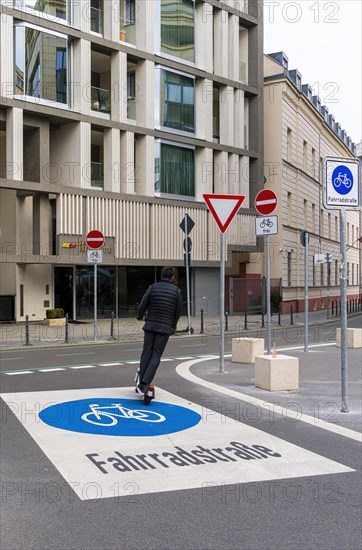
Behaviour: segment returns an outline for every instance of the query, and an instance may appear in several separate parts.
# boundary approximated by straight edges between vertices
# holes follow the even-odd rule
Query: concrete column
[[[135,191],[134,186],[135,173],[134,152],[134,134],[131,132],[122,132],[120,142],[121,161],[120,168],[120,192],[127,194],[134,194]]]
[[[104,4],[103,27],[103,38],[114,41],[119,42],[120,16],[120,2],[116,2],[113,0],[105,0]]]
[[[40,183],[49,183],[50,177],[49,173],[50,149],[50,143],[49,122],[47,121],[43,121],[39,128],[40,136],[39,165],[40,163]]]
[[[137,139],[135,181],[135,191],[137,195],[148,196],[154,196],[154,140],[153,136],[138,136]]]
[[[79,155],[80,175],[80,186],[83,188],[91,188],[91,124],[84,122],[80,122],[78,132]]]
[[[205,79],[197,79],[195,87],[195,112],[196,134],[197,138],[212,141],[213,137],[213,84],[211,80]]]
[[[201,148],[195,150],[195,197],[196,201],[203,202],[203,193],[213,193],[213,153],[212,149],[206,148]]]
[[[13,39],[13,17],[8,15],[2,14],[0,18],[0,95],[12,98],[14,93],[14,80],[13,76],[14,72]]]
[[[234,92],[234,143],[235,147],[242,148],[244,147],[244,91],[239,89],[235,89]]]
[[[249,170],[249,157],[245,156],[239,156],[240,181],[238,193],[245,196],[244,201],[242,205],[243,208],[250,208],[250,193]]]
[[[229,15],[228,19],[229,21],[229,54],[228,58],[229,64],[229,78],[233,80],[239,80],[239,18],[233,15]]]
[[[23,180],[23,110],[19,108],[14,108],[6,110],[6,158],[7,162],[6,167],[6,176],[8,179],[19,180]]]
[[[33,197],[33,254],[46,255],[50,253],[51,249],[51,210],[50,203],[46,194],[36,193]]]
[[[220,89],[220,144],[229,145],[233,145],[234,133],[234,89],[230,86],[221,86]]]
[[[240,182],[239,156],[235,154],[228,154],[228,172],[227,176],[228,184],[228,194],[239,194]]]
[[[77,0],[74,2],[73,13],[73,18],[74,26],[84,32],[89,33],[91,28],[91,5],[90,0]]]
[[[211,73],[213,72],[213,6],[208,3],[201,2],[199,3],[195,3],[196,7],[195,14],[195,62],[197,67]]]
[[[219,194],[224,194],[228,192],[227,172],[228,170],[228,153],[224,151],[214,151],[214,193]]]
[[[217,10],[214,15],[214,74],[228,78],[228,47],[229,43],[228,38],[228,13],[222,10]]]
[[[120,192],[120,151],[120,132],[118,129],[110,128],[104,130],[104,190],[111,192]]]
[[[115,121],[126,123],[127,121],[127,55],[123,52],[116,52],[111,54],[111,80],[112,84],[111,101],[111,119]]]
[[[153,54],[155,50],[154,43],[155,25],[159,25],[159,22],[155,20],[155,2],[141,0],[141,1],[136,2],[136,46],[140,49]]]
[[[82,39],[74,42],[73,55],[74,76],[73,79],[73,97],[74,109],[84,114],[90,115],[91,109],[91,42]]]
[[[154,114],[154,104],[155,98],[154,87],[154,79],[155,71],[153,62],[146,60],[137,63],[136,74],[136,114],[137,124],[140,126],[153,129],[155,127]]]

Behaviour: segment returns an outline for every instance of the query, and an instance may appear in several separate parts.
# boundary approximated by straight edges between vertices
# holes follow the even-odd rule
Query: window
[[[303,203],[304,222],[304,228],[306,229],[308,225],[307,212],[307,200],[304,200]]]
[[[311,165],[312,176],[313,178],[315,177],[315,173],[316,157],[316,152],[314,148],[312,148],[311,155],[311,160],[312,158]]]
[[[290,163],[292,160],[292,130],[289,128],[287,128],[287,159]]]
[[[166,54],[183,59],[190,62],[194,62],[194,0],[160,0],[161,4],[161,51]]]
[[[292,253],[290,252],[288,252],[287,259],[287,282],[288,286],[291,286],[292,282],[291,283],[291,279],[292,273],[291,275],[292,266],[291,268],[292,260]]]
[[[307,142],[305,141],[303,141],[303,169],[306,173],[308,164],[307,145]]]
[[[66,37],[57,33],[50,34],[42,31],[37,28],[21,24],[15,26],[15,45],[14,49],[15,55],[14,65],[15,81],[14,85],[15,93],[66,104],[68,95],[67,89],[68,83],[68,42]]]
[[[157,142],[155,144],[155,193],[159,194],[185,196],[190,197],[194,197],[194,149],[172,145],[167,143]]]
[[[292,206],[292,194],[289,192],[287,192],[287,222],[289,226],[291,224]]]
[[[312,204],[312,230],[315,234],[316,215],[316,211],[315,204]]]
[[[136,75],[135,71],[127,72],[127,118],[134,120],[136,119]]]
[[[160,109],[161,115],[160,120],[161,126],[189,132],[195,132],[194,113],[194,79],[162,69],[161,74],[161,100]]]
[[[338,260],[335,260],[334,265],[335,263],[334,268],[334,273],[335,285],[337,286],[339,284],[338,273]]]
[[[67,8],[69,4],[68,0],[14,0],[14,8],[25,11],[36,12],[40,15],[44,15],[49,21],[53,18],[57,18],[67,20]]]

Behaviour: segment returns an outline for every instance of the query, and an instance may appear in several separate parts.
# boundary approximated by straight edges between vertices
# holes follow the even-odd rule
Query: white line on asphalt
[[[125,361],[125,363],[130,364],[135,364],[139,363],[139,360],[135,360],[137,361]]]
[[[101,366],[120,366],[124,364],[120,362],[114,362],[112,363],[99,363],[96,365]]]
[[[195,358],[192,356],[185,356],[183,357],[176,357],[173,359],[178,360],[187,360]]]
[[[75,369],[84,369],[95,368],[95,365],[84,365],[82,366],[78,366],[68,367],[66,368]]]
[[[175,360],[172,358],[165,358],[160,360],[162,361],[160,362],[171,362]]]
[[[62,371],[66,369],[64,368],[47,368],[45,369],[38,369],[38,372],[49,372]]]
[[[8,372],[4,373],[4,374],[12,376],[13,375],[29,374],[33,374],[33,371],[18,371],[16,372]]]
[[[233,398],[253,404],[270,411],[272,407],[272,411],[295,420],[297,419],[315,427],[321,428],[362,443],[362,434],[346,428],[318,419],[317,424],[313,417],[293,410],[286,407],[282,407],[242,393],[220,386],[202,379],[190,372],[190,368],[195,364],[207,360],[205,359],[214,360],[218,359],[218,355],[213,355],[200,359],[196,359],[179,364],[176,368],[176,372],[182,377],[192,382],[222,394],[228,395]],[[298,348],[283,348],[283,350],[302,349]]]

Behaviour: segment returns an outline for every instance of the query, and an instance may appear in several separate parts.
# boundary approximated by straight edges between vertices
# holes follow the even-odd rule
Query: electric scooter
[[[145,405],[149,405],[151,401],[151,400],[155,398],[155,389],[153,385],[149,385],[143,394],[143,400]],[[138,390],[139,379],[139,375],[140,369],[138,369],[136,373],[135,380],[135,389],[136,393],[141,393],[139,389]]]

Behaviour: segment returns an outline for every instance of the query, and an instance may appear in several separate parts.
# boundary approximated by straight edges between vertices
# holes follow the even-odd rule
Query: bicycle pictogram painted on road
[[[333,170],[332,177],[332,182],[334,190],[338,193],[342,195],[348,194],[351,190],[353,186],[353,176],[351,170],[347,166],[343,165],[339,165]]]
[[[159,402],[155,403],[151,409],[138,400],[130,399],[92,398],[60,403],[44,408],[39,414],[39,418],[46,424],[59,429],[75,432],[101,435],[124,436],[155,436],[173,433],[188,429],[198,424],[202,417],[193,410],[176,405]]]

